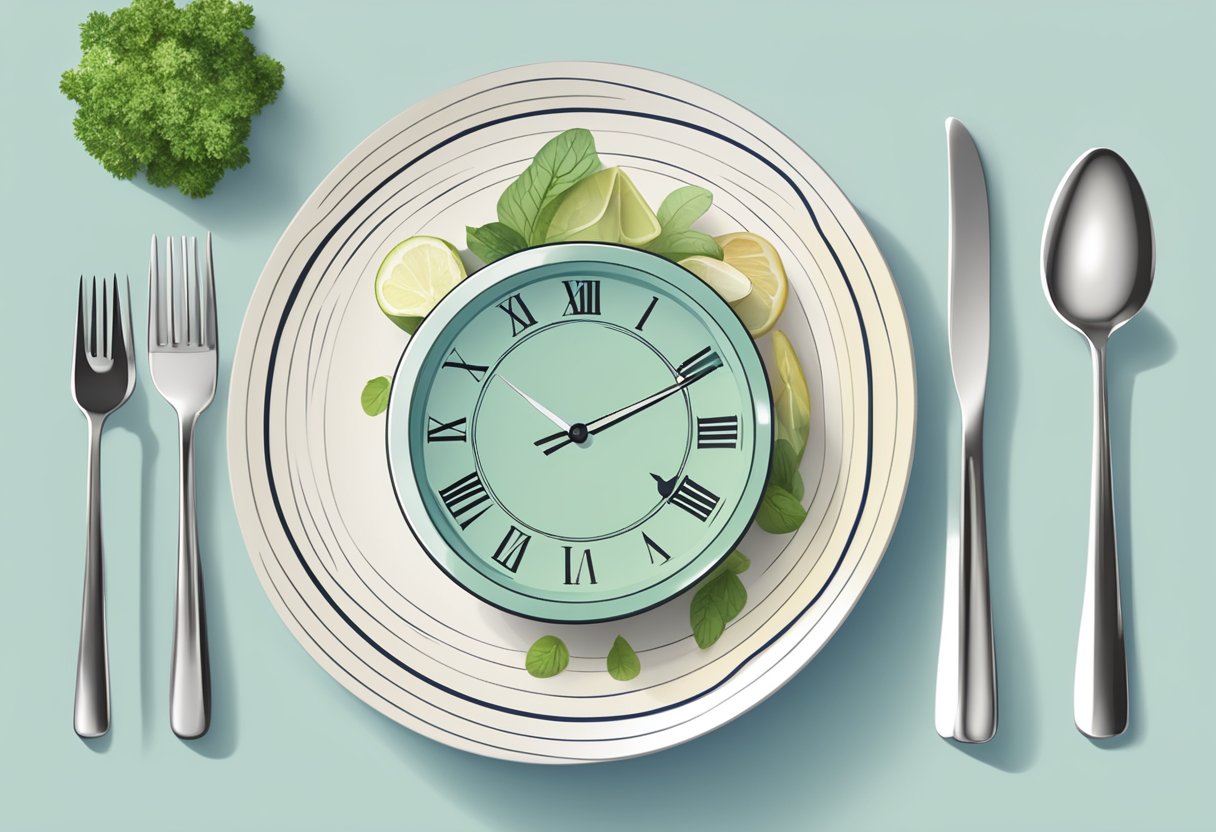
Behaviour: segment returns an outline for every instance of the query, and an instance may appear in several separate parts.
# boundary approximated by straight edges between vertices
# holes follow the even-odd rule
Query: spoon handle
[[[982,420],[977,417],[964,425],[960,524],[958,539],[950,542],[946,560],[946,578],[937,682],[935,724],[940,737],[968,743],[982,743],[991,740],[997,729],[997,688],[989,587],[982,445]]]
[[[1091,342],[1095,383],[1095,412],[1090,530],[1086,583],[1076,662],[1074,693],[1074,719],[1079,730],[1091,738],[1119,736],[1126,728],[1128,719],[1128,688],[1117,559],[1108,429],[1105,341]]]

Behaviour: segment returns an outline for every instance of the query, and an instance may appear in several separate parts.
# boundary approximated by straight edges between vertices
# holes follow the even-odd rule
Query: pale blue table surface
[[[205,202],[109,177],[72,137],[73,106],[56,91],[60,72],[78,62],[77,22],[105,2],[4,3],[0,34],[0,354],[4,371],[0,593],[0,828],[7,829],[918,829],[1211,829],[1215,690],[1213,353],[1208,316],[1216,300],[1213,151],[1216,5],[1208,3],[945,3],[611,2],[310,3],[256,0],[255,43],[287,67],[281,98],[253,122],[252,164],[229,175]],[[801,675],[759,708],[709,736],[648,759],[556,770],[481,759],[415,736],[356,701],[309,658],[281,623],[254,577],[234,515],[224,459],[226,388],[201,424],[199,485],[215,678],[214,728],[202,742],[182,743],[170,734],[166,716],[176,533],[176,451],[171,410],[153,391],[140,353],[140,386],[105,434],[105,524],[114,721],[110,738],[85,744],[70,730],[83,542],[84,422],[68,398],[69,345],[78,274],[131,274],[141,317],[149,233],[216,233],[223,370],[227,370],[248,297],[277,238],[314,185],[369,132],[410,104],[480,72],[553,58],[611,60],[672,72],[730,96],[771,121],[809,151],[860,208],[887,259],[906,304],[914,341],[920,395],[915,467],[901,521],[877,577],[837,636]],[[1101,143],[1121,151],[1139,175],[1152,207],[1158,243],[1157,281],[1146,311],[1111,343],[1113,446],[1131,665],[1132,727],[1123,739],[1097,747],[1071,726],[1071,687],[1086,545],[1090,452],[1090,367],[1081,340],[1049,311],[1039,284],[1038,255],[1043,219],[1056,183],[1078,153]],[[992,352],[987,437],[990,540],[1001,697],[1001,732],[991,745],[961,749],[937,738],[932,719],[944,541],[956,474],[957,419],[946,349],[946,191],[943,119],[958,115],[973,130],[988,168],[993,223]]]

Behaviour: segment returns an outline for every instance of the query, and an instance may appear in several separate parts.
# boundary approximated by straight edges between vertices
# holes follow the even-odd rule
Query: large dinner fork
[[[151,242],[149,273],[149,365],[155,386],[178,414],[180,443],[179,553],[170,695],[170,723],[175,735],[186,740],[200,737],[208,730],[210,719],[210,673],[203,590],[203,578],[198,548],[195,506],[193,437],[198,418],[214,399],[217,374],[217,345],[212,237],[208,233],[205,277],[200,277],[196,238],[180,238],[179,257],[175,258],[173,238],[166,238],[165,278],[163,282],[155,235]]]
[[[88,738],[101,736],[108,732],[110,717],[108,661],[104,598],[103,557],[100,494],[100,444],[104,419],[129,399],[135,385],[134,353],[131,340],[129,283],[125,299],[119,294],[116,275],[111,283],[102,280],[102,301],[98,303],[97,279],[93,278],[89,319],[86,327],[84,281],[80,281],[71,387],[73,398],[87,419],[89,435],[89,455],[86,497],[86,561],[74,710],[74,729],[79,736]]]

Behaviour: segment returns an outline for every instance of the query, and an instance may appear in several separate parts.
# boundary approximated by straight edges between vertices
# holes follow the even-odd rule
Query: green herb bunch
[[[196,0],[179,9],[172,0],[136,0],[112,13],[92,12],[81,26],[81,62],[61,76],[60,90],[79,107],[73,123],[75,134],[87,151],[117,178],[131,179],[142,169],[151,184],[162,187],[175,186],[183,193],[195,198],[209,195],[227,170],[243,166],[251,158],[246,144],[253,115],[274,101],[283,83],[283,66],[268,56],[258,54],[245,32],[255,24],[251,6],[230,0]]]

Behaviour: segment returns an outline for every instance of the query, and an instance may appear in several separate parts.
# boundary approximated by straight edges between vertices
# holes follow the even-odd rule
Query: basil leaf
[[[690,622],[694,638],[702,650],[712,645],[721,637],[726,625],[746,606],[747,592],[737,574],[727,568],[701,585],[695,593],[690,606]]]
[[[712,237],[697,230],[686,229],[670,233],[665,229],[658,236],[645,246],[646,250],[677,262],[688,257],[700,255],[720,260],[724,258],[721,247]]]
[[[689,185],[677,189],[669,194],[663,201],[657,213],[658,220],[664,232],[675,232],[689,229],[694,222],[709,210],[713,201],[712,193],[701,187]]]
[[[466,227],[466,242],[469,249],[478,257],[488,264],[527,247],[527,243],[517,231],[501,222],[492,222],[479,227]]]
[[[765,491],[756,520],[762,529],[772,534],[783,534],[795,531],[806,518],[807,512],[802,506],[800,502],[792,493],[778,485],[770,484]]]
[[[525,665],[527,672],[535,678],[547,678],[555,676],[563,671],[569,663],[569,652],[563,641],[556,636],[546,635],[538,639],[529,649],[526,656]]]
[[[637,677],[641,669],[640,659],[624,637],[618,635],[615,640],[607,656],[607,670],[612,677],[619,681],[628,681]]]
[[[785,439],[778,439],[775,444],[770,469],[770,484],[774,484],[790,492],[797,500],[801,500],[804,494],[804,485],[799,470],[800,458],[790,442]]]
[[[593,136],[587,129],[575,128],[563,132],[546,143],[519,177],[504,192],[497,202],[498,220],[515,231],[531,245],[543,242],[549,221],[556,209],[555,200],[574,184],[600,168],[601,163],[596,151]]]
[[[735,549],[728,557],[723,564],[726,569],[735,574],[740,574],[746,571],[750,568],[751,562],[747,556]]]
[[[376,416],[384,412],[387,407],[392,380],[385,376],[381,376],[372,379],[367,382],[361,394],[361,407],[368,416]]]

